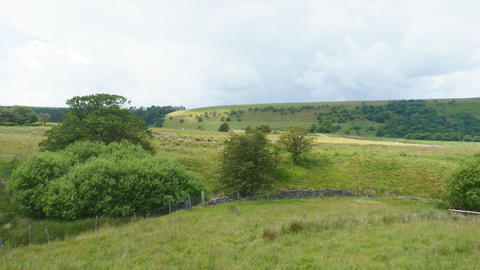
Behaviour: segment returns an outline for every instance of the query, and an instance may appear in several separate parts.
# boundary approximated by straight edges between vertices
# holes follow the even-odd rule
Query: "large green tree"
[[[286,152],[290,153],[294,163],[297,163],[298,160],[309,151],[311,150],[313,143],[313,138],[308,136],[308,128],[302,125],[298,125],[289,129],[289,131],[281,135],[278,142]]]
[[[27,123],[34,123],[38,121],[38,116],[34,111],[32,108],[25,106],[20,106],[16,105],[11,108],[10,107],[10,112],[12,121],[18,124],[23,125]]]
[[[229,134],[229,138],[225,141],[223,150],[221,154],[220,175],[220,183],[227,193],[232,194],[237,192],[244,193],[254,194],[260,190],[269,189],[273,183],[276,172],[278,161],[278,156],[273,150],[272,144],[268,139],[266,134],[257,129],[251,132],[243,134],[236,134],[232,132]]]
[[[151,142],[153,136],[151,131],[140,116],[133,115],[131,111],[125,107],[129,103],[126,98],[118,95],[104,94],[95,94],[86,96],[76,96],[71,99],[67,100],[66,104],[70,107],[65,115],[64,121],[59,125],[54,127],[46,132],[47,138],[39,144],[42,150],[56,151],[60,150],[77,141],[82,141],[103,142],[107,144],[124,140],[136,145],[140,145],[146,150],[150,152],[155,152]]]

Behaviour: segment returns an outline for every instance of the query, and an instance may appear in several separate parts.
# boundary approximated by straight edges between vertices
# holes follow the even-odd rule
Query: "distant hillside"
[[[462,138],[469,133],[472,137],[480,135],[480,123],[477,121],[480,117],[480,98],[468,98],[466,99],[442,99],[420,100],[390,101],[355,101],[300,103],[285,103],[267,104],[222,106],[199,108],[172,112],[166,115],[163,127],[179,129],[196,129],[199,125],[208,130],[216,130],[223,121],[227,121],[232,129],[243,129],[248,125],[255,126],[268,125],[274,129],[284,130],[293,125],[301,124],[306,126],[317,125],[326,120],[331,120],[341,133],[348,128],[359,135],[403,137],[410,133],[443,133],[458,132]],[[437,121],[436,125],[426,128],[433,118]],[[407,112],[397,109],[403,105],[410,108]],[[413,118],[419,121],[413,123],[405,120]],[[385,127],[389,127],[389,133],[383,132]],[[402,127],[400,131],[395,130],[396,125]],[[478,124],[479,128],[471,128]]]

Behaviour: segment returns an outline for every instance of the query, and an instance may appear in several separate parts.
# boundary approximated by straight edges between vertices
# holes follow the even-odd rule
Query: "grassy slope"
[[[168,129],[195,129],[200,125],[209,130],[216,130],[220,124],[221,115],[228,116],[223,112],[228,112],[231,110],[246,110],[257,107],[260,108],[271,106],[278,108],[285,108],[292,107],[299,108],[303,106],[320,106],[321,108],[309,111],[305,110],[292,114],[282,115],[278,112],[274,114],[272,111],[255,113],[250,111],[248,112],[247,123],[252,126],[268,125],[275,129],[285,129],[290,126],[301,124],[308,126],[314,124],[318,124],[315,113],[326,113],[331,112],[331,107],[343,105],[345,109],[351,111],[355,110],[357,106],[361,107],[362,104],[379,106],[385,105],[390,101],[345,101],[341,102],[325,102],[303,103],[286,103],[241,105],[221,106],[191,109],[174,112],[166,116],[164,127]],[[453,115],[460,112],[468,112],[480,119],[480,98],[468,98],[468,99],[443,99],[427,100],[427,107],[432,107],[436,109],[438,114],[446,116]],[[362,127],[361,131],[355,131],[363,135],[374,135],[375,131],[365,132],[365,129],[370,126],[377,128],[384,124],[378,124],[372,121],[356,119],[355,120],[340,124],[342,132],[345,128],[352,127],[354,124]],[[231,117],[232,121],[228,124],[234,129],[241,129],[245,127],[245,123],[246,115],[244,115],[239,123],[237,117]],[[195,115],[203,114],[206,112],[212,113],[215,111],[220,115],[216,118],[212,116],[208,119],[203,118],[204,122],[199,122],[195,119]],[[180,123],[180,119],[184,119],[185,123]],[[449,104],[449,102],[455,100],[455,103]]]
[[[478,257],[480,253],[480,217],[466,217],[435,208],[431,202],[413,202],[394,200],[343,198],[328,198],[323,200],[317,199],[297,202],[293,200],[246,202],[238,203],[239,213],[228,213],[229,208],[238,204],[222,205],[216,207],[196,208],[191,212],[178,212],[161,218],[141,221],[118,228],[105,226],[98,231],[71,237],[67,240],[41,246],[37,245],[2,251],[0,262],[2,269],[217,269],[422,269],[473,269],[478,267]]]
[[[448,145],[435,145],[359,140],[333,136],[327,138],[315,136],[316,143],[311,154],[297,165],[293,164],[286,153],[283,157],[277,174],[276,189],[289,189],[346,188],[353,189],[357,186],[366,193],[390,193],[402,195],[407,195],[411,193],[415,195],[430,196],[440,193],[443,188],[441,180],[446,171],[452,168],[461,156],[479,151],[480,143],[470,143],[452,142]],[[203,175],[205,184],[215,192],[219,190],[214,181],[218,176],[215,171],[218,163],[218,155],[221,149],[221,141],[226,138],[227,134],[218,132],[190,130],[186,131],[159,129],[153,129],[157,139],[155,142],[159,153],[174,157],[180,160],[186,167]],[[276,140],[279,135],[270,135],[271,140]]]

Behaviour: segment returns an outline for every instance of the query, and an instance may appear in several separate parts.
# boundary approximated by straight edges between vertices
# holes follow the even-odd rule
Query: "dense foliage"
[[[313,138],[308,136],[308,131],[309,129],[301,125],[297,125],[289,129],[288,132],[282,134],[279,139],[279,143],[286,152],[290,153],[294,163],[297,163],[299,159],[312,149],[313,142]]]
[[[444,181],[446,183],[447,187],[443,194],[445,200],[451,203],[453,207],[463,209],[478,211],[480,211],[480,152],[473,155],[462,159],[456,166],[456,167],[445,176]]]
[[[162,127],[164,122],[164,117],[168,114],[175,111],[181,110],[185,110],[185,107],[181,106],[152,106],[150,107],[141,107],[137,109],[136,107],[130,107],[129,110],[135,115],[141,116],[147,125],[157,127]]]
[[[0,124],[5,124],[8,122],[23,125],[27,123],[34,123],[38,121],[38,116],[34,111],[32,108],[25,106],[19,106],[15,105],[10,108],[0,108]]]
[[[129,109],[122,108],[127,102],[126,98],[117,95],[103,94],[92,95],[79,97],[77,96],[67,101],[68,109],[63,122],[57,126],[53,127],[45,133],[47,138],[39,144],[42,150],[56,151],[64,148],[77,141],[82,141],[103,142],[107,144],[126,140],[133,144],[141,145],[147,151],[154,152],[154,149],[150,141],[153,136],[151,130],[145,126],[145,123],[140,116],[133,115]]]
[[[224,143],[224,148],[221,154],[220,175],[220,183],[227,193],[237,193],[235,192],[254,194],[258,191],[271,188],[276,172],[278,161],[278,157],[272,149],[272,144],[267,138],[266,134],[258,129],[255,129],[244,134],[229,133],[229,137]]]
[[[176,200],[185,198],[187,193],[198,194],[204,188],[198,176],[187,171],[174,159],[162,156],[154,156],[138,146],[132,145],[125,141],[119,143],[113,143],[106,145],[102,143],[86,142],[77,142],[58,152],[45,152],[34,154],[15,170],[7,186],[7,191],[19,208],[49,216],[70,219],[95,215],[101,215],[118,213],[129,214],[136,209],[158,204],[167,205],[169,200]]]

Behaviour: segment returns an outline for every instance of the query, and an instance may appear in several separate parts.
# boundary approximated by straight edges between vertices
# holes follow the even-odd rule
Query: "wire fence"
[[[52,241],[60,241],[70,237],[73,237],[83,232],[91,231],[99,229],[99,227],[107,225],[113,227],[119,226],[142,219],[147,219],[167,215],[174,212],[182,210],[190,210],[195,206],[202,204],[202,197],[187,197],[182,200],[171,202],[167,205],[156,205],[136,210],[126,214],[114,214],[92,217],[80,220],[59,222],[56,220],[44,220],[38,223],[35,227],[30,227],[27,223],[21,224],[22,229],[18,229],[11,231],[0,233],[0,246],[5,250],[31,244],[46,244]],[[4,230],[9,229],[9,224],[4,226]]]
[[[92,217],[80,220],[59,222],[56,220],[44,220],[37,222],[35,227],[31,227],[26,223],[21,225],[22,229],[18,229],[11,231],[0,233],[0,246],[5,250],[21,246],[25,246],[31,244],[46,244],[52,241],[60,241],[70,237],[73,237],[83,232],[96,230],[105,225],[115,227],[140,220],[164,216],[177,211],[184,210],[190,210],[194,207],[200,205],[208,206],[234,202],[264,200],[305,199],[333,197],[355,197],[378,198],[416,200],[426,200],[435,201],[436,197],[434,193],[433,197],[414,197],[411,193],[401,194],[388,192],[382,189],[370,188],[352,188],[348,189],[287,190],[277,192],[267,192],[245,193],[230,194],[230,197],[220,195],[208,201],[206,201],[202,190],[201,196],[191,197],[187,197],[182,200],[171,202],[167,205],[154,205],[146,208],[138,209],[126,214],[114,214]],[[8,230],[8,223],[3,229]]]

